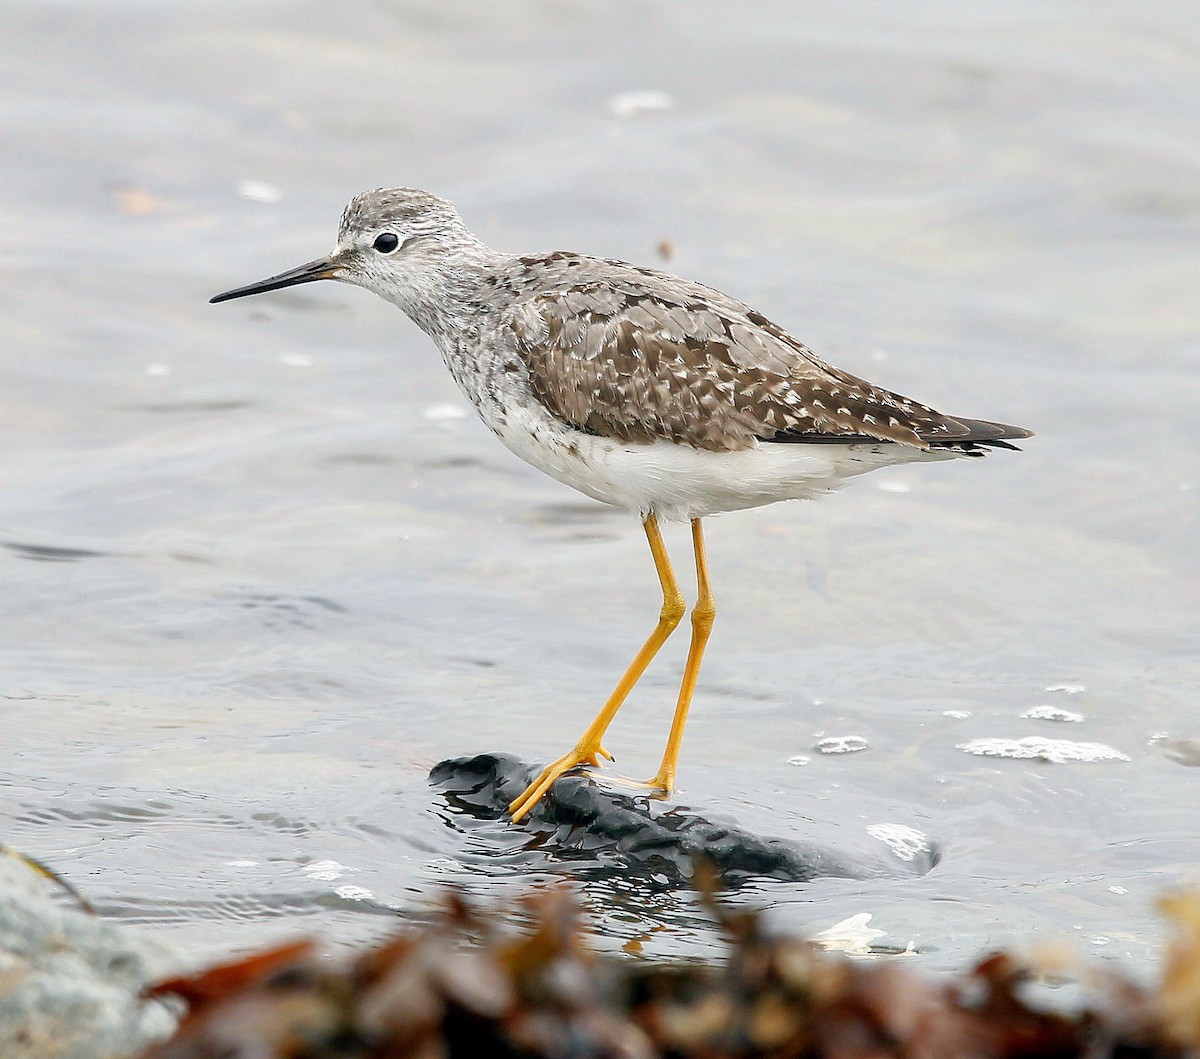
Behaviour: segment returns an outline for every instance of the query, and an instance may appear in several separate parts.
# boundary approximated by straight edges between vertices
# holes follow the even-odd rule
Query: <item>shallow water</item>
[[[679,802],[764,835],[816,842],[866,857],[928,844],[941,859],[925,876],[750,883],[732,900],[768,906],[778,925],[814,931],[867,912],[884,948],[912,948],[927,967],[954,967],[995,944],[1062,937],[1148,972],[1161,939],[1153,898],[1197,871],[1198,608],[1197,518],[1200,333],[1195,67],[1200,38],[1175,5],[928,4],[809,8],[769,2],[735,14],[719,3],[143,4],[8,4],[0,175],[5,313],[0,328],[3,746],[0,752],[1,837],[60,869],[110,914],[165,929],[197,956],[308,930],[347,942],[380,933],[396,911],[426,915],[447,881],[493,902],[566,874],[537,831],[463,817],[425,779],[435,761],[487,750],[545,759],[571,744],[654,620],[659,600],[639,527],[523,467],[474,421],[426,339],[393,309],[357,290],[325,284],[214,308],[206,297],[324,253],[349,195],[380,183],[423,185],[453,198],[479,233],[501,248],[589,250],[669,267],[745,297],[840,366],[953,412],[1020,423],[1038,431],[1023,453],[875,473],[822,504],[789,504],[712,520],[707,534],[720,613],[685,743]],[[579,882],[602,945],[659,957],[708,955],[717,942],[691,892],[649,887],[615,869]],[[612,729],[619,774],[647,776],[656,764],[685,651],[672,643]],[[1031,738],[1103,746],[1094,752],[1020,756]],[[686,570],[686,533],[667,536]]]

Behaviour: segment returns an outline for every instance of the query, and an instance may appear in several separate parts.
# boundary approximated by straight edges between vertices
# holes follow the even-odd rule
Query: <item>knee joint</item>
[[[716,606],[712,600],[703,600],[698,602],[692,611],[691,619],[694,629],[709,631],[713,626],[716,614]]]
[[[686,606],[682,596],[677,594],[673,596],[665,598],[660,614],[660,621],[673,628],[679,624],[686,611]]]

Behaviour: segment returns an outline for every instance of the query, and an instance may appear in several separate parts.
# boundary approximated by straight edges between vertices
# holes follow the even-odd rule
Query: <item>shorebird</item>
[[[662,605],[655,627],[576,746],[547,766],[509,808],[514,822],[527,815],[562,774],[612,757],[602,741],[630,691],[686,613],[685,604],[658,527],[661,521],[689,521],[698,587],[689,650],[661,765],[646,786],[668,793],[673,789],[683,731],[716,610],[709,582],[702,523],[704,516],[821,494],[860,474],[894,464],[980,455],[1032,434],[1023,428],[944,414],[833,367],[749,305],[698,282],[632,264],[563,251],[519,256],[493,250],[469,231],[451,202],[415,188],[390,188],[359,194],[345,208],[332,254],[210,299],[218,302],[321,280],[335,280],[363,287],[397,306],[434,341],[453,377],[489,429],[519,458],[592,498],[628,510],[641,520],[661,587]]]

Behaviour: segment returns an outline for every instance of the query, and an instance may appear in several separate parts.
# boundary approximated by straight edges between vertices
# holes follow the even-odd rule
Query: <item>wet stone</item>
[[[589,773],[564,775],[518,827],[540,835],[536,851],[551,861],[572,863],[576,875],[584,876],[617,870],[663,888],[691,887],[695,860],[702,857],[718,872],[727,888],[761,877],[802,883],[827,876],[851,879],[925,874],[937,861],[937,850],[931,847],[907,862],[872,860],[801,840],[754,835],[725,820],[708,817],[691,808],[641,794],[631,794],[609,788]],[[432,768],[429,782],[440,789],[453,810],[479,819],[505,819],[507,807],[537,775],[541,767],[502,753],[444,760]]]

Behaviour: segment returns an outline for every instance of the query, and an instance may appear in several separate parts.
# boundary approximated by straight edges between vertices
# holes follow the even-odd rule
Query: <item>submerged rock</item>
[[[937,861],[936,849],[924,849],[919,856],[870,860],[853,856],[810,842],[757,835],[689,808],[612,789],[585,772],[563,776],[519,826],[548,834],[537,848],[545,857],[572,862],[577,874],[590,874],[602,860],[616,861],[621,870],[667,886],[690,885],[697,857],[708,861],[728,887],[759,878],[804,882],[822,877],[867,878],[885,875],[923,874]],[[507,754],[482,754],[474,757],[445,760],[434,766],[429,776],[455,810],[480,818],[499,819],[540,770]]]

